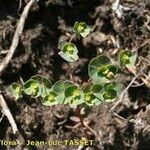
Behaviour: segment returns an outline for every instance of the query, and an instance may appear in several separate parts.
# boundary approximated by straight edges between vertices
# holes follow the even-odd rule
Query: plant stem
[[[73,71],[70,65],[70,63],[68,63],[68,65],[70,76],[71,82],[72,80],[74,84],[75,82],[73,74]],[[76,34],[73,34],[70,39],[69,42],[70,44],[76,36],[74,35]]]
[[[79,118],[82,125],[83,127],[83,118],[81,114],[81,107],[78,105],[76,109],[76,114],[78,118]]]
[[[72,80],[74,84],[75,82],[75,80],[73,75],[73,71],[70,65],[70,63],[68,63],[68,67],[69,71],[70,74],[69,74],[71,82]]]
[[[74,35],[76,34],[73,34],[70,39],[69,42],[70,44],[76,36]]]
[[[87,83],[83,82],[81,87],[83,88],[87,86],[91,81],[91,78],[89,78],[88,81],[85,82]],[[84,85],[84,83],[85,83],[85,84]]]

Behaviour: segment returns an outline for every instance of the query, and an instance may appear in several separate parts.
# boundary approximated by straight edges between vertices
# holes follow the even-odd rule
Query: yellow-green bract
[[[74,32],[78,39],[79,38],[80,40],[80,36],[85,37],[88,35],[89,35],[90,31],[90,29],[88,25],[84,22],[75,22],[73,29]]]
[[[64,59],[69,62],[73,62],[78,60],[78,56],[77,53],[78,55],[78,50],[76,46],[72,43],[68,42],[63,42],[65,41],[59,43],[60,46],[59,46],[61,50],[58,54]]]
[[[16,83],[12,83],[10,87],[10,90],[14,98],[17,100],[22,97],[22,87],[20,85]]]
[[[135,64],[137,57],[137,55],[136,54],[131,52],[132,51],[126,50],[122,51],[121,51],[119,55],[119,60],[120,66],[133,67]]]

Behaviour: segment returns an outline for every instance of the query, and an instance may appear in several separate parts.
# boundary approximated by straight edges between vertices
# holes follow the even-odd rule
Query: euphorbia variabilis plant
[[[64,59],[69,62],[73,62],[78,60],[79,56],[78,58],[78,50],[76,46],[76,45],[73,44],[72,41],[73,38],[76,37],[79,39],[82,37],[86,37],[90,32],[90,29],[88,25],[84,22],[76,22],[74,25],[73,29],[74,33],[71,38],[70,41],[66,42],[68,41],[61,41],[58,46],[58,47],[61,51],[58,54]]]
[[[97,56],[91,60],[88,66],[89,81],[85,86],[76,84],[71,81],[61,81],[63,80],[58,81],[53,85],[49,80],[44,77],[40,75],[36,75],[32,77],[22,85],[20,85],[17,83],[13,83],[11,86],[11,90],[14,97],[17,100],[25,94],[34,98],[41,97],[42,101],[41,101],[43,105],[48,106],[59,104],[67,104],[71,107],[76,107],[80,105],[85,105],[92,106],[99,105],[104,102],[111,102],[115,100],[118,95],[120,90],[120,85],[115,81],[119,68],[118,66],[124,67],[133,66],[136,60],[136,55],[128,51],[121,51],[119,57],[120,65],[116,65],[112,63],[108,57],[104,55]],[[72,42],[63,41],[59,43],[60,50],[59,55],[64,59],[70,63],[77,61],[78,57],[78,51],[77,47]],[[90,31],[90,29],[85,22],[76,22],[73,29],[74,33],[79,39],[88,35]]]

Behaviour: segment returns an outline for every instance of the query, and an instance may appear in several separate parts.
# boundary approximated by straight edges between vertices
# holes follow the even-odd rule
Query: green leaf
[[[72,86],[68,86],[65,91],[65,104],[68,103],[69,103],[69,106],[72,107],[76,107],[78,105],[82,104],[84,101],[84,95],[83,91],[76,86],[74,85],[70,85]]]
[[[72,85],[72,83],[68,81],[64,81],[60,80],[56,82],[53,87],[53,91],[54,91],[58,94],[64,92],[65,88],[68,86]]]
[[[41,95],[39,95],[43,98],[47,96],[51,90],[52,86],[52,84],[49,80],[44,77],[40,75],[36,75],[34,76],[30,79],[36,80],[34,81],[38,82],[39,89],[41,93]]]
[[[57,98],[57,94],[56,93],[52,91],[52,92],[49,93],[44,99],[42,103],[42,104],[46,106],[50,106],[58,104]]]
[[[100,66],[101,67],[103,65],[111,63],[110,62],[110,60],[107,56],[101,55],[97,57],[92,59],[89,64],[88,69],[88,73],[90,77],[94,77],[92,76],[96,73]]]
[[[85,103],[90,106],[97,105],[99,105],[102,101],[103,99],[101,91],[102,90],[102,86],[98,84],[95,84],[91,83],[89,84],[85,87],[84,88],[83,90],[84,92]]]
[[[84,31],[79,34],[83,37],[87,37],[85,36],[89,35],[90,31],[90,28],[88,26]]]
[[[67,88],[65,91],[65,96],[67,97],[71,97],[74,96],[72,97],[80,96],[80,91],[77,86],[73,85],[72,85],[68,87]]]
[[[20,85],[16,83],[12,83],[10,87],[10,90],[14,98],[17,100],[22,97],[22,87]]]
[[[73,84],[67,81],[65,81],[59,80],[61,81],[57,81],[53,86],[53,90],[57,95],[58,93],[58,102],[61,104],[63,104],[65,99],[65,89],[69,86]]]
[[[92,88],[92,92],[94,93],[98,93],[102,90],[102,86],[99,84],[94,84]]]
[[[112,83],[106,83],[104,86],[104,87],[106,91],[112,89],[116,89],[116,85],[118,85],[114,82]]]
[[[85,37],[88,35],[89,35],[90,31],[90,29],[88,25],[84,22],[75,22],[73,29],[74,33],[76,34],[77,38],[80,38],[80,36]]]
[[[96,99],[98,98],[94,97],[96,96],[91,93],[86,93],[84,94],[85,102],[87,105],[91,106],[95,105]]]
[[[119,94],[120,92],[120,90],[121,88],[119,83],[114,82],[112,83],[108,83],[104,85],[105,90],[103,94],[103,96],[105,100],[105,102],[113,102]]]
[[[95,104],[99,101],[99,105],[103,100],[103,95],[102,97],[103,87],[102,86],[98,84],[94,84],[92,88],[92,91],[95,97],[97,98]]]
[[[29,95],[33,97],[39,97],[41,95],[41,91],[40,91],[38,82],[32,79],[29,79],[29,80],[25,82],[23,90],[25,94]]]
[[[115,66],[111,64],[110,59],[106,56],[103,55],[99,56],[91,60],[88,67],[88,73],[91,79],[98,82],[103,83],[109,83],[110,81],[110,79],[114,78],[118,70],[119,69]]]
[[[60,41],[58,44],[58,49],[62,50],[64,45],[68,42],[65,41]]]
[[[108,90],[103,93],[103,96],[105,100],[105,102],[110,102],[114,101],[114,100],[117,96],[117,91],[112,89]]]
[[[78,55],[71,55],[67,53],[65,53],[61,51],[58,53],[64,60],[65,60],[71,63],[78,60]]]
[[[137,55],[136,54],[131,52],[132,51],[125,50],[123,51],[121,51],[119,55],[119,61],[121,66],[132,67],[134,66],[137,58]]]
[[[78,60],[78,56],[77,53],[78,55],[78,50],[76,46],[72,43],[68,42],[66,42],[61,45],[61,50],[58,54],[64,59],[69,62],[73,62]]]
[[[84,87],[84,92],[86,93],[90,92],[94,93],[98,93],[102,90],[102,86],[103,85],[90,83]]]

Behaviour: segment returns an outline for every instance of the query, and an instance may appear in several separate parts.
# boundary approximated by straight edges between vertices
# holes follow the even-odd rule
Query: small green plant
[[[36,75],[32,77],[22,85],[17,84],[19,83],[14,83],[10,86],[13,95],[16,100],[20,99],[25,94],[33,98],[40,98],[43,105],[48,106],[59,104],[69,104],[70,107],[76,107],[79,105],[83,105],[94,106],[99,105],[104,102],[113,102],[116,98],[120,92],[120,84],[116,80],[117,73],[119,72],[119,67],[125,67],[134,66],[136,59],[136,55],[128,51],[121,51],[119,55],[119,64],[113,64],[107,56],[103,55],[98,56],[92,59],[88,65],[88,69],[89,79],[86,85],[78,85],[71,81],[61,81],[63,80],[58,81],[53,85],[49,80],[44,77],[40,75]],[[63,41],[59,43],[59,47],[61,51],[58,54],[64,59],[70,63],[75,62],[78,58],[78,51],[77,46],[70,42]],[[83,22],[76,22],[73,29],[74,33],[78,38],[87,36],[90,32],[90,28]]]
[[[58,54],[65,60],[69,62],[73,62],[78,60],[79,56],[78,58],[78,50],[76,46],[76,44],[75,46],[72,42],[73,38],[77,37],[79,39],[82,37],[87,37],[85,36],[89,35],[90,31],[90,29],[88,25],[84,22],[76,22],[74,25],[73,29],[74,33],[69,41],[70,42],[65,41],[61,41],[58,46],[58,47],[61,51]]]
[[[111,102],[115,100],[118,95],[120,91],[120,85],[115,80],[116,74],[117,76],[118,69],[115,65],[111,64],[111,62],[107,56],[101,55],[91,60],[89,64],[88,71],[90,78],[90,82],[85,86],[78,86],[73,83],[69,81],[61,81],[63,80],[57,81],[53,86],[52,84],[49,80],[40,75],[37,75],[32,77],[27,81],[22,86],[14,82],[11,86],[11,90],[14,97],[17,100],[21,98],[23,94],[25,94],[34,98],[42,97],[42,104],[46,106],[49,106],[59,104],[69,104],[71,108],[72,107],[75,107],[79,105],[85,105],[92,106],[101,104],[103,102]],[[122,59],[120,56],[120,60]],[[132,65],[130,64],[128,63],[128,65]],[[126,66],[126,64],[123,65]]]

